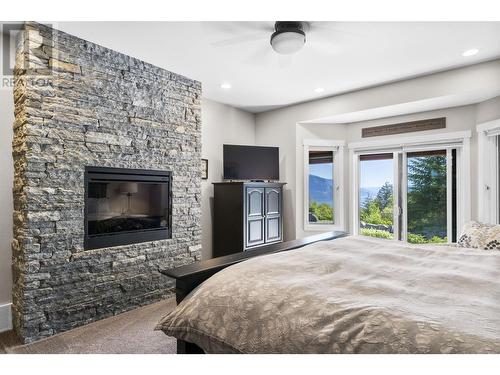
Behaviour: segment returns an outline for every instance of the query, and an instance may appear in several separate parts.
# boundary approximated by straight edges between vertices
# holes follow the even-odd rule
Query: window
[[[394,239],[394,201],[393,197],[394,177],[393,153],[387,153],[385,154],[374,154],[360,155],[359,163],[360,169],[359,206],[359,218],[360,234],[370,236],[392,239]]]
[[[304,140],[304,230],[326,230],[339,229],[344,227],[343,223],[341,199],[342,193],[341,185],[342,173],[342,162],[343,142],[316,140]]]
[[[309,223],[320,224],[334,224],[334,166],[333,161],[334,155],[334,151],[319,151],[309,150],[309,172],[308,176],[309,180],[309,210],[308,219]]]
[[[457,151],[453,149],[451,153],[446,150],[439,150],[407,153],[407,162],[406,204],[407,212],[407,241],[411,243],[436,243],[447,242],[450,235],[452,242],[456,241],[456,194],[447,190],[453,189],[454,182],[449,186],[448,181],[450,173],[453,181],[453,155]],[[448,161],[448,157],[452,158]]]
[[[468,187],[469,165],[469,142],[470,132],[460,132],[447,135],[436,136],[436,140],[426,136],[419,142],[414,139],[407,139],[409,144],[387,144],[385,149],[382,142],[360,142],[349,145],[353,159],[353,182],[355,207],[354,218],[354,233],[381,238],[406,241],[410,243],[435,243],[456,242],[458,228],[470,219],[469,201],[470,191]],[[369,152],[370,146],[377,152]]]
[[[456,184],[453,175],[454,156],[457,150],[443,150],[370,154],[359,155],[359,234],[388,239],[405,239],[411,243],[438,243],[447,242],[448,238],[456,239],[456,194],[453,194],[453,188]],[[394,186],[394,180],[398,180],[395,190]]]

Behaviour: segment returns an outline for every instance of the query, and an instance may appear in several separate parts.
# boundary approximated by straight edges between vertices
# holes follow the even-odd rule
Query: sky
[[[381,187],[386,181],[393,182],[393,160],[388,160],[362,161],[360,166],[361,170],[361,187]],[[309,166],[310,174],[328,179],[332,179],[332,164],[313,164]]]
[[[389,159],[385,160],[361,161],[360,164],[360,187],[380,187],[384,185],[386,181],[393,183],[393,159]]]
[[[327,179],[332,179],[332,172],[333,168],[332,167],[332,163],[327,163],[329,164],[310,164],[309,167],[309,172],[312,176],[313,175]]]

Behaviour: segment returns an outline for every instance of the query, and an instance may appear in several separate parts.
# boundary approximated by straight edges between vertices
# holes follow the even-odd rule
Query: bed
[[[500,250],[489,251],[441,245],[411,245],[373,238],[335,236],[333,240],[313,241],[301,248],[254,257],[218,270],[193,290],[180,298],[177,308],[159,321],[157,328],[178,339],[180,344],[193,345],[206,353],[500,353]]]

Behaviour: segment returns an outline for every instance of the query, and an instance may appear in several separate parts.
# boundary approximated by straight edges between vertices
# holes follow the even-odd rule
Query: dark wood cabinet
[[[283,189],[284,183],[244,182],[223,182],[214,184],[214,229],[213,258],[249,250],[260,246],[283,241]]]

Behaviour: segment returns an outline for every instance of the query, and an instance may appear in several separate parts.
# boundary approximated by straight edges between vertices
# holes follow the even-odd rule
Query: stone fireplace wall
[[[201,177],[200,172],[201,142],[200,83],[98,45],[35,23],[27,23],[17,46],[14,98],[15,102],[15,118],[13,148],[14,164],[13,317],[15,330],[26,343],[165,298],[173,292],[173,282],[160,274],[158,270],[189,263],[200,258]],[[98,166],[173,171],[172,239],[96,250],[84,250],[84,166]]]

